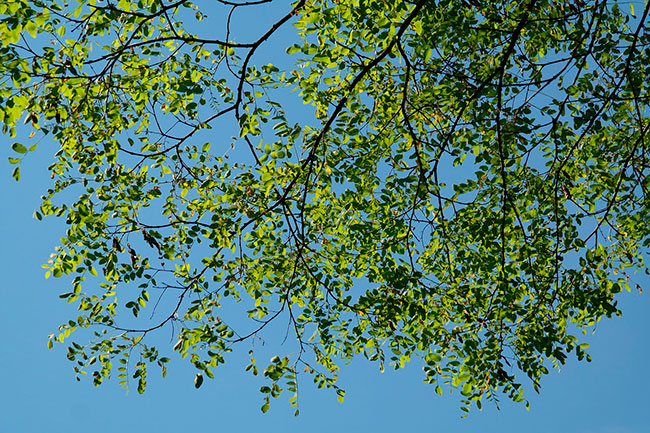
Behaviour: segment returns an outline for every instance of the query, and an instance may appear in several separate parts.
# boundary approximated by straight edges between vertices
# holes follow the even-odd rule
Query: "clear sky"
[[[503,400],[500,411],[486,403],[482,412],[474,409],[466,419],[461,419],[458,394],[437,396],[432,387],[422,383],[423,373],[416,359],[405,371],[380,373],[375,365],[360,359],[343,369],[340,384],[347,392],[344,404],[337,403],[336,394],[315,388],[307,376],[300,384],[300,416],[296,419],[285,395],[274,401],[268,414],[261,414],[260,382],[236,366],[215,369],[215,380],[207,380],[200,390],[194,389],[192,381],[195,372],[186,360],[173,356],[166,379],[161,379],[159,371],[150,370],[147,392],[140,396],[134,389],[127,395],[114,380],[94,389],[90,380],[76,381],[63,345],[47,350],[47,335],[54,332],[59,324],[75,314],[73,308],[57,297],[67,290],[63,281],[54,279],[45,280],[42,267],[65,229],[64,221],[50,218],[40,222],[31,216],[50,180],[46,168],[56,149],[54,143],[44,140],[36,153],[28,155],[21,168],[23,177],[19,183],[13,181],[7,157],[13,156],[9,146],[16,140],[0,136],[0,183],[3,193],[0,216],[0,268],[3,278],[3,301],[0,305],[0,433],[65,432],[92,432],[138,431],[162,433],[187,431],[216,432],[224,431],[313,432],[351,431],[381,433],[394,431],[507,433],[511,432],[650,433],[650,347],[650,278],[638,274],[633,281],[645,288],[645,294],[624,292],[617,297],[623,313],[622,317],[598,323],[596,335],[587,337],[593,362],[587,363],[570,358],[559,374],[554,370],[543,382],[540,396],[529,389],[530,408]]]

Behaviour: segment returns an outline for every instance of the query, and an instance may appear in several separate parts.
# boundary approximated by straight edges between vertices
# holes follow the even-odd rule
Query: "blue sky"
[[[482,412],[474,409],[467,419],[461,419],[458,395],[437,396],[432,387],[422,383],[423,373],[416,359],[406,370],[379,372],[376,365],[360,359],[343,369],[340,384],[347,392],[344,404],[338,403],[334,393],[316,389],[307,376],[300,385],[300,417],[295,418],[285,396],[275,401],[267,415],[261,413],[260,381],[252,378],[237,365],[228,365],[215,371],[215,380],[207,380],[200,390],[194,389],[192,381],[195,372],[186,361],[173,356],[167,377],[163,380],[158,371],[151,370],[146,393],[140,396],[134,389],[128,394],[114,380],[94,389],[90,380],[76,381],[63,346],[46,349],[47,335],[54,332],[59,324],[74,315],[74,309],[57,297],[67,290],[64,280],[46,279],[41,264],[45,263],[65,228],[64,221],[50,218],[40,222],[31,216],[50,180],[46,168],[56,150],[55,143],[44,140],[36,153],[29,155],[21,167],[23,177],[19,183],[13,181],[7,157],[13,156],[9,146],[16,140],[1,136],[0,151],[0,182],[4,196],[0,218],[0,268],[3,272],[3,301],[0,305],[0,322],[3,332],[0,348],[0,433],[63,432],[92,431],[96,433],[121,431],[169,432],[198,430],[204,432],[237,430],[275,432],[308,432],[354,431],[380,433],[398,430],[502,433],[517,432],[640,433],[650,432],[650,372],[648,368],[650,324],[648,320],[650,277],[637,275],[634,281],[646,289],[645,294],[624,292],[617,297],[624,317],[598,323],[596,335],[586,337],[594,362],[586,363],[570,358],[559,374],[553,370],[543,381],[540,395],[528,391],[532,409],[503,400],[500,411],[486,403]]]

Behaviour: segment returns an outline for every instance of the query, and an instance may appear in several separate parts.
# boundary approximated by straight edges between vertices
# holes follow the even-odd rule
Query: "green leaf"
[[[293,45],[286,49],[287,54],[294,54],[301,51],[301,47],[296,44]]]
[[[23,145],[17,142],[12,144],[12,149],[16,152],[20,154],[25,154],[28,152],[27,148]]]
[[[308,23],[316,23],[320,18],[321,17],[319,13],[315,12],[307,16],[305,20]]]
[[[197,373],[194,379],[194,386],[196,389],[200,388],[203,383],[203,376],[201,373]]]
[[[33,22],[28,22],[25,27],[25,28],[30,35],[34,38],[38,37],[37,36],[37,27],[35,23]]]

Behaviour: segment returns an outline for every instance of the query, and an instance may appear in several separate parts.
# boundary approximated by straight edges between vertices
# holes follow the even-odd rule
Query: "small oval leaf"
[[[25,146],[17,142],[12,144],[12,149],[16,152],[20,154],[24,154],[28,152],[28,150]]]
[[[194,385],[196,389],[200,388],[203,382],[203,376],[201,373],[197,373],[194,379]]]

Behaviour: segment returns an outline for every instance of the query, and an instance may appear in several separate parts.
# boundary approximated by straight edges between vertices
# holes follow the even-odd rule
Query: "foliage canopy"
[[[197,367],[196,387],[234,352],[250,350],[251,363],[245,368],[258,375],[256,341],[268,341],[277,355],[264,365],[263,410],[284,389],[296,394],[301,373],[344,396],[336,381],[340,364],[360,355],[385,367],[401,368],[414,357],[421,359],[427,381],[441,394],[443,387],[459,388],[466,406],[503,395],[523,402],[522,383],[529,381],[536,390],[550,366],[562,365],[570,353],[589,359],[574,332],[619,313],[614,295],[632,284],[630,269],[643,268],[642,253],[649,242],[647,113],[650,58],[647,4],[638,11],[616,1],[302,0],[296,2],[152,0],[4,0],[0,5],[0,116],[5,134],[16,136],[20,119],[57,143],[50,185],[35,215],[65,217],[68,228],[48,263],[47,276],[67,278],[70,289],[60,296],[79,310],[51,339],[50,346],[77,335],[67,352],[79,374],[91,373],[97,386],[113,373],[125,387],[131,380],[144,392],[149,367],[158,365],[164,373],[172,348],[155,334],[178,334],[173,349]],[[21,160],[37,146],[14,142],[17,180]],[[266,28],[250,24],[256,11],[274,19]]]

